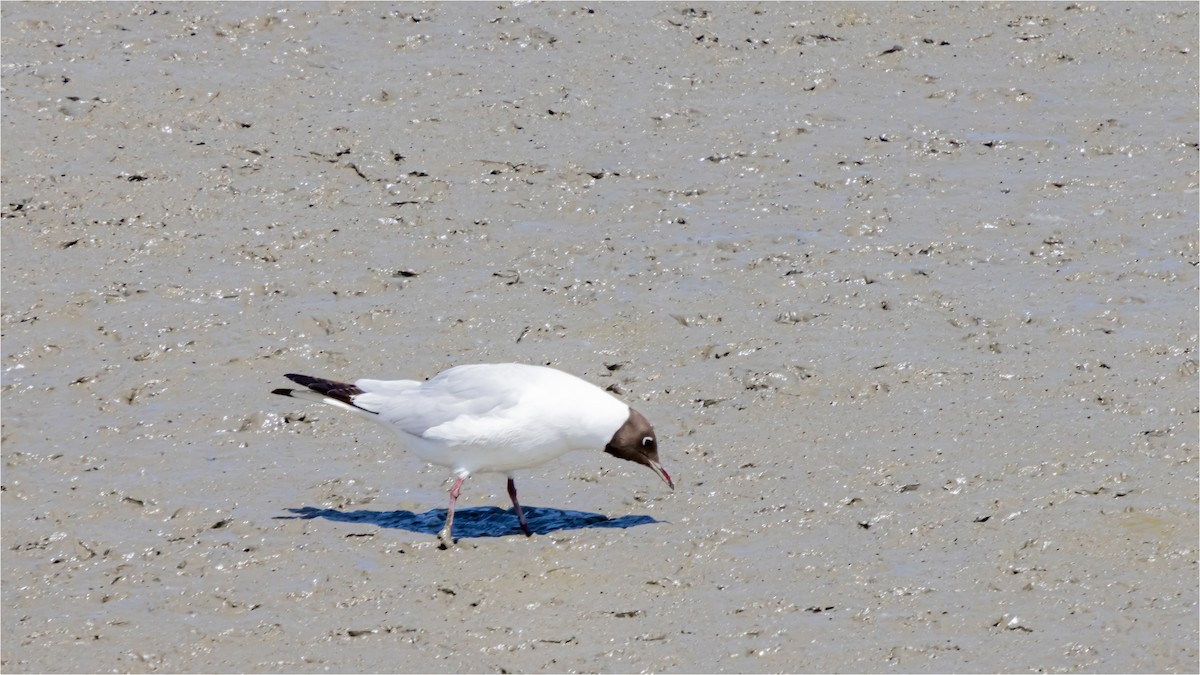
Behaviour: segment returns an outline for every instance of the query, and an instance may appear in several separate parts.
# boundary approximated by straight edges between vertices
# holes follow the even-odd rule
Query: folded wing
[[[490,434],[510,424],[512,418],[504,414],[519,403],[518,388],[506,386],[507,378],[517,374],[492,365],[483,373],[472,373],[478,366],[462,366],[450,369],[429,380],[422,382],[403,380],[396,381],[358,380],[354,384],[364,392],[354,397],[354,405],[378,413],[380,422],[384,422],[405,433],[422,438],[447,441],[453,444],[470,443],[473,439]]]

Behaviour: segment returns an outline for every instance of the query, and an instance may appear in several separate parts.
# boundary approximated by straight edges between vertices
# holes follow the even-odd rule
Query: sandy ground
[[[4,672],[67,671],[871,671],[1198,671],[1197,4],[906,4],[40,4],[3,3],[3,657]],[[518,476],[538,534],[517,535],[500,475],[473,476],[463,493],[460,546],[437,550],[448,472],[407,456],[388,434],[345,413],[269,395],[289,371],[332,377],[427,377],[451,365],[498,360],[550,364],[616,390],[655,422],[675,493],[642,467],[580,452]]]

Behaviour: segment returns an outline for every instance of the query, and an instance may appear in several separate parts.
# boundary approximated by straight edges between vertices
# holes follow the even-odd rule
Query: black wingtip
[[[284,376],[311,391],[360,409],[370,412],[377,412],[362,408],[354,403],[354,397],[365,393],[354,384],[324,379],[300,374],[289,373]],[[294,397],[297,390],[277,389],[273,393]]]

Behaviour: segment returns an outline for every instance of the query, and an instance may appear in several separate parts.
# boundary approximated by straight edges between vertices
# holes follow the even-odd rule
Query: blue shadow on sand
[[[444,526],[447,509],[436,509],[421,513],[400,510],[394,511],[374,511],[366,510],[344,511],[311,507],[287,508],[294,516],[277,516],[276,519],[304,519],[321,518],[341,522],[363,523],[385,528],[397,528],[419,533],[436,535]],[[660,522],[650,516],[634,515],[610,518],[602,514],[521,505],[532,533],[543,534],[572,529],[607,528],[626,528]],[[504,536],[522,533],[514,510],[494,507],[457,508],[453,525],[455,539]]]

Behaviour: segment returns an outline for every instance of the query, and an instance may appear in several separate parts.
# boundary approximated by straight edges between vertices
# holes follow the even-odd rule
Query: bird
[[[449,468],[454,478],[444,527],[437,536],[443,549],[453,545],[452,530],[455,505],[465,480],[474,473],[491,472],[507,475],[507,490],[525,536],[532,534],[519,502],[513,472],[538,466],[573,450],[600,449],[612,456],[649,467],[674,491],[674,481],[659,461],[657,436],[650,422],[639,412],[601,388],[578,377],[550,367],[515,363],[456,365],[424,381],[361,379],[347,383],[298,374],[284,376],[304,389],[275,389],[271,393],[321,403],[348,410],[392,429],[410,451],[425,462]]]

